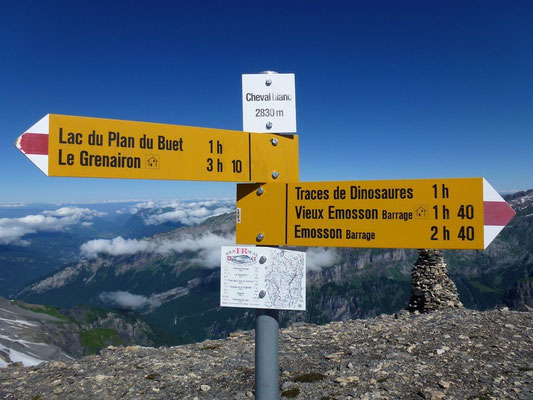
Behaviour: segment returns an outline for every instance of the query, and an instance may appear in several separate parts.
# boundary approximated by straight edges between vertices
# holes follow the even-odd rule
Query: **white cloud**
[[[207,267],[216,267],[220,265],[220,246],[230,246],[235,244],[235,236],[225,237],[210,233],[198,238],[187,238],[187,239],[175,242],[167,241],[162,243],[157,247],[156,252],[162,254],[166,254],[172,251],[179,253],[186,251],[195,251],[199,250],[198,256],[191,261],[199,263]]]
[[[41,214],[33,215],[17,218],[0,218],[0,244],[5,245],[9,244],[22,245],[28,245],[29,241],[21,239],[25,235],[45,231],[51,232],[56,231],[62,231],[71,226],[85,222],[97,216],[102,216],[106,214],[104,213],[85,208],[68,207],[64,207],[59,209],[51,211],[45,211]]]
[[[25,203],[19,202],[17,203],[4,203],[0,204],[0,208],[18,208],[25,207],[26,205]]]
[[[22,221],[19,221],[19,219],[14,219],[2,218],[0,221],[0,244],[5,245],[10,244],[14,244],[18,245],[25,246],[29,245],[29,241],[20,239],[25,235],[36,232],[31,226]]]
[[[195,225],[210,217],[221,214],[231,212],[235,210],[235,201],[232,199],[219,199],[213,200],[192,201],[188,200],[184,201],[157,201],[159,202],[149,201],[136,204],[131,207],[131,213],[134,214],[140,211],[148,211],[148,215],[143,214],[144,221],[146,225],[159,225],[168,222],[178,222],[187,225]]]
[[[70,207],[63,207],[56,210],[50,211],[44,211],[43,214],[49,216],[78,219],[79,220],[83,218],[104,217],[107,213],[89,209],[88,208]]]
[[[187,251],[199,251],[198,255],[191,261],[199,263],[206,267],[215,267],[220,265],[220,246],[235,245],[235,240],[234,236],[224,237],[210,233],[203,236],[197,237],[190,237],[180,240],[168,240],[125,239],[121,237],[117,237],[112,239],[101,239],[88,241],[81,246],[81,255],[88,258],[94,258],[100,255],[109,255],[113,256],[130,255],[142,252],[147,253],[154,253],[165,255],[173,252],[180,253]]]
[[[134,310],[143,308],[148,307],[158,307],[161,303],[156,299],[134,294],[129,292],[123,291],[116,291],[114,292],[103,292],[98,296],[100,300],[106,303],[109,303],[115,306],[122,308]]]
[[[308,248],[306,252],[306,264],[308,270],[319,270],[324,267],[332,266],[333,265],[340,260],[340,255],[335,248]]]
[[[100,239],[88,241],[81,246],[81,254],[90,258],[95,257],[99,254],[108,254],[113,256],[130,255],[140,252],[153,252],[153,247],[152,243],[146,240],[129,239],[125,239],[119,236],[109,240],[107,239]]]
[[[123,199],[121,200],[96,200],[74,201],[64,201],[49,203],[55,206],[76,205],[102,205],[107,204],[130,203],[137,203],[143,201],[142,199]]]

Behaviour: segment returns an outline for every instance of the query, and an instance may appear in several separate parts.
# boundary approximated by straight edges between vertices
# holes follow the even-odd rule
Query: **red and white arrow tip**
[[[483,179],[483,191],[484,213],[484,248],[486,249],[488,246],[508,223],[516,213],[509,205],[485,179]]]
[[[48,176],[48,146],[49,124],[49,114],[48,114],[31,127],[16,140],[15,146],[24,154],[42,171]]]

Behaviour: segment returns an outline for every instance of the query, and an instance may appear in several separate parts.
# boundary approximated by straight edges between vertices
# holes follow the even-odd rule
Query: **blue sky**
[[[48,113],[156,122],[237,130],[242,129],[241,74],[270,70],[295,73],[298,131],[300,138],[300,180],[308,181],[397,179],[483,176],[500,192],[533,188],[533,3],[529,1],[380,1],[354,2],[316,1],[224,2],[104,1],[38,1],[4,0],[0,6],[0,182],[0,202],[73,201],[190,198],[234,198],[235,183],[58,178],[46,177],[12,145],[16,137]]]

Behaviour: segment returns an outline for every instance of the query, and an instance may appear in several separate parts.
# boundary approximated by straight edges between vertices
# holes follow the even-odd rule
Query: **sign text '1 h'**
[[[298,139],[297,135],[285,136],[274,134],[263,134],[163,124],[48,114],[17,139],[16,146],[48,176],[185,180],[248,182],[298,181]]]
[[[510,220],[515,213],[484,178],[460,178],[454,179],[392,180],[384,181],[271,183],[261,185],[239,184],[237,191],[237,217],[236,242],[240,244],[351,247],[400,248],[485,249]]]

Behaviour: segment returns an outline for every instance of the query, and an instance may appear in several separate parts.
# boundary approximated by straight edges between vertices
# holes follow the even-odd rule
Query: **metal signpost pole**
[[[255,334],[255,398],[258,400],[273,400],[279,398],[279,310],[261,309],[256,309]],[[276,74],[276,71],[264,71],[260,74]],[[271,128],[272,124],[267,123],[267,129]]]
[[[279,398],[279,310],[260,309],[256,309],[255,338],[255,392],[257,400],[271,400]]]

